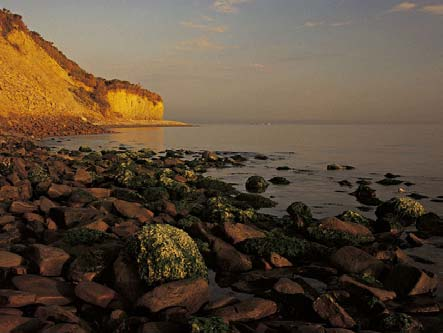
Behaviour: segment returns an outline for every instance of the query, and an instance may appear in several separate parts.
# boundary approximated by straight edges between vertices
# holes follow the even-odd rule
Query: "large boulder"
[[[351,246],[345,246],[336,251],[330,258],[332,264],[341,270],[346,273],[355,274],[368,274],[375,277],[379,276],[385,267],[384,263],[372,256],[366,252],[358,248]]]
[[[190,236],[184,231],[169,225],[157,224],[148,225],[141,229],[129,242],[129,249],[137,264],[140,277],[150,286],[157,284],[190,278],[207,277],[207,268],[203,258],[196,244]]]
[[[187,312],[191,314],[197,312],[209,299],[209,286],[207,280],[203,278],[199,278],[195,279],[187,279],[163,284],[155,288],[142,296],[137,302],[137,306],[144,307],[155,313],[167,308],[176,307],[181,307],[186,308]]]

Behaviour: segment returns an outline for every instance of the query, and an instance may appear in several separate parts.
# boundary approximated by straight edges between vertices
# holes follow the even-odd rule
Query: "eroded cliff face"
[[[117,120],[162,120],[164,109],[163,102],[160,96],[141,87],[124,81],[115,80],[109,81],[93,76],[82,69],[74,62],[69,59],[49,42],[45,41],[39,34],[29,31],[20,16],[13,14],[6,10],[0,10],[0,116],[12,116],[16,114],[78,116],[92,121],[111,124]]]
[[[124,119],[141,120],[159,120],[163,119],[164,107],[161,101],[155,103],[147,97],[137,95],[126,90],[120,89],[113,91],[109,91],[107,94],[107,98],[111,112]]]

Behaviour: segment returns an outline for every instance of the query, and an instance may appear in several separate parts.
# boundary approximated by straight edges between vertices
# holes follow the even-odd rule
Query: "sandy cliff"
[[[48,116],[73,116],[85,118],[91,122],[106,123],[110,124],[125,121],[134,121],[159,120],[163,119],[164,108],[162,99],[159,95],[128,82],[116,80],[109,81],[94,76],[86,72],[38,34],[28,30],[19,15],[15,15],[6,10],[0,10],[0,116],[12,117],[16,115]]]

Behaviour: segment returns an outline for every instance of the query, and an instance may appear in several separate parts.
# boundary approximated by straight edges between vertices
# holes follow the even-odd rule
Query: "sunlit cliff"
[[[16,114],[79,116],[93,122],[106,123],[110,124],[120,121],[134,121],[159,120],[163,119],[164,106],[160,96],[141,87],[124,81],[115,80],[109,81],[89,74],[68,58],[49,42],[45,40],[37,33],[30,31],[23,22],[20,16],[11,13],[7,10],[0,10],[0,116],[12,116]]]

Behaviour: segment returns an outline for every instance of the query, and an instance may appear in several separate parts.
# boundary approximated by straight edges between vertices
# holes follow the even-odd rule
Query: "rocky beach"
[[[354,211],[346,211],[339,215],[318,219],[303,202],[293,202],[283,217],[264,214],[259,209],[276,206],[274,201],[262,195],[271,183],[277,186],[287,186],[288,182],[283,176],[271,179],[250,175],[241,192],[231,184],[204,175],[206,171],[216,168],[241,168],[248,158],[239,154],[221,155],[211,152],[170,150],[160,153],[148,149],[95,151],[85,146],[73,151],[63,149],[53,151],[23,137],[2,135],[0,142],[0,268],[1,274],[0,331],[5,332],[364,332],[441,332],[443,327],[441,307],[443,303],[441,277],[422,266],[431,264],[427,258],[409,254],[410,250],[430,246],[432,236],[443,236],[443,220],[413,199],[404,197],[381,202],[368,184],[361,184],[355,196],[364,204],[376,206],[376,220]],[[351,168],[330,164],[329,169]],[[432,245],[438,252],[443,243]],[[396,180],[392,174],[385,179]]]

